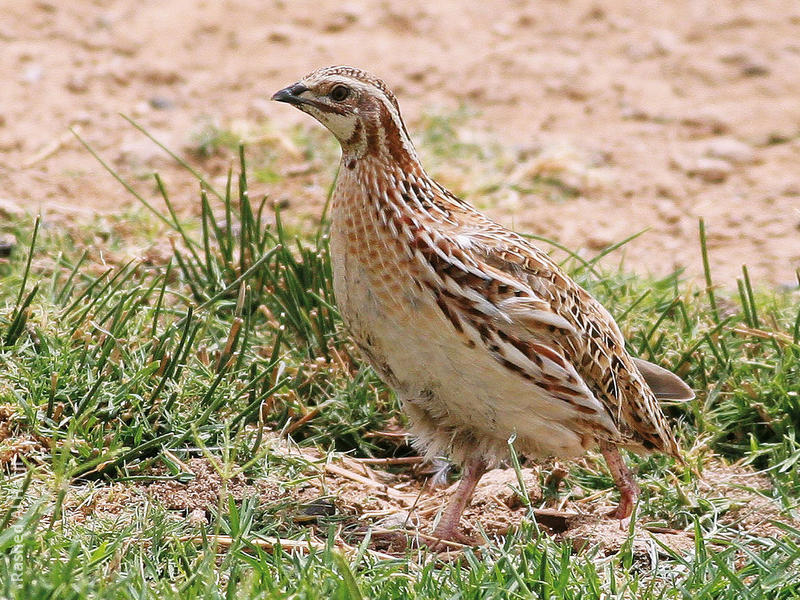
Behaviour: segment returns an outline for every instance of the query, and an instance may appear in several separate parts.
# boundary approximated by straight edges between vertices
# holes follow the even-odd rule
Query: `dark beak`
[[[296,83],[292,85],[280,90],[273,95],[272,100],[289,103],[290,104],[297,105],[303,103],[304,99],[299,96],[310,89],[300,83]]]

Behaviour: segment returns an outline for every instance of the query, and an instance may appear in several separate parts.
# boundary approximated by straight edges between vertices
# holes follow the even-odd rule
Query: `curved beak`
[[[295,105],[305,102],[306,100],[299,96],[310,89],[299,82],[280,90],[273,95],[271,99],[277,101],[284,102]]]

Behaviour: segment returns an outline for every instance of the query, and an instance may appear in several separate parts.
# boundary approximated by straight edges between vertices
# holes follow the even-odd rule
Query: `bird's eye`
[[[345,100],[350,94],[350,88],[344,85],[336,85],[331,91],[329,95],[335,101],[340,102]]]

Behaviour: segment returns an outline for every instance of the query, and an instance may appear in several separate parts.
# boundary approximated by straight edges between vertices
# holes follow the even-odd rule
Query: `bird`
[[[641,491],[620,453],[620,447],[638,453],[661,452],[680,459],[680,448],[658,401],[665,399],[686,401],[695,397],[691,388],[671,371],[628,354],[622,332],[607,309],[575,281],[547,254],[524,237],[500,225],[435,181],[424,169],[400,113],[397,99],[382,79],[351,65],[319,68],[271,96],[315,118],[336,137],[341,147],[340,165],[331,201],[329,241],[334,293],[341,318],[360,352],[400,401],[414,445],[429,459],[445,456],[461,468],[462,478],[436,523],[431,537],[442,542],[475,543],[462,532],[460,521],[484,472],[508,459],[511,436],[516,451],[532,459],[579,457],[591,449],[600,450],[619,493],[619,503],[607,517],[623,520],[630,517]]]

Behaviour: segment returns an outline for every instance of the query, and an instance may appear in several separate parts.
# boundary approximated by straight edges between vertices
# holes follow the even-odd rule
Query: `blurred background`
[[[552,238],[589,256],[641,230],[649,229],[610,259],[642,274],[665,275],[680,266],[694,279],[702,272],[697,219],[705,219],[715,281],[731,287],[745,262],[758,285],[792,287],[800,260],[800,4],[793,0],[753,1],[543,1],[428,2],[205,0],[30,1],[4,0],[0,25],[0,216],[42,210],[46,223],[70,227],[134,217],[141,208],[71,135],[72,126],[148,199],[156,197],[150,174],[159,170],[185,214],[198,214],[196,182],[118,113],[126,114],[216,182],[224,179],[240,140],[245,140],[255,194],[266,194],[296,228],[312,227],[319,218],[338,160],[334,140],[307,116],[268,100],[273,92],[321,65],[350,64],[375,72],[396,92],[408,126],[432,175],[496,219],[516,229]],[[152,248],[120,248],[122,254],[149,252]]]

